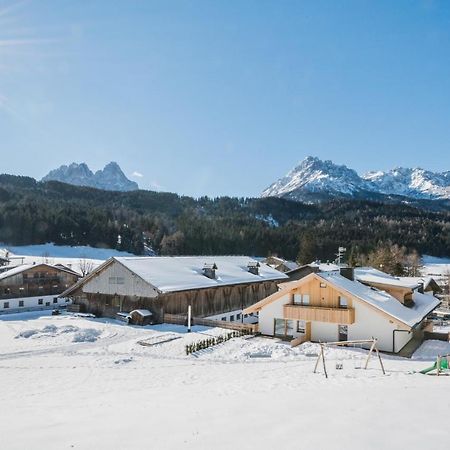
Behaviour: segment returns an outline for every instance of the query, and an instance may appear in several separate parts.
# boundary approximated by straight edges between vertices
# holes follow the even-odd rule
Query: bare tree
[[[79,265],[82,276],[84,277],[90,273],[94,268],[94,263],[90,260],[84,257],[82,257],[79,261]]]

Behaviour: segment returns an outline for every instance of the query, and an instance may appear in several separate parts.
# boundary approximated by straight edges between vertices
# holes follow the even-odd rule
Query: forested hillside
[[[434,211],[405,204],[347,200],[337,200],[315,205],[304,204],[276,198],[206,198],[195,199],[174,194],[147,191],[113,192],[73,186],[57,182],[36,182],[33,178],[0,175],[0,241],[15,245],[53,242],[57,244],[102,246],[143,254],[146,247],[150,247],[159,254],[239,254],[260,255],[277,254],[286,258],[296,259],[301,245],[319,258],[332,259],[338,245],[344,245],[357,253],[372,251],[380,242],[397,244],[419,252],[440,256],[450,256],[450,213],[444,209]]]

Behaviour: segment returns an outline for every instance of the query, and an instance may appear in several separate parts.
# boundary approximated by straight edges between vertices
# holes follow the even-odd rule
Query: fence
[[[450,342],[450,333],[446,332],[433,332],[425,331],[424,334],[424,339],[427,340],[438,340]]]
[[[192,317],[192,325],[196,325],[212,327],[217,327],[239,331],[248,331],[255,334],[258,330],[258,324],[248,324],[236,322],[230,322],[219,320],[215,320],[202,318]],[[187,321],[187,316],[183,315],[164,314],[164,322],[172,324],[185,325],[186,327]]]

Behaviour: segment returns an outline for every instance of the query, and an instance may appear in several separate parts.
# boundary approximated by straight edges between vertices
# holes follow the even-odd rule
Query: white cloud
[[[135,171],[132,174],[133,177],[142,178],[143,176],[143,174],[139,172]]]

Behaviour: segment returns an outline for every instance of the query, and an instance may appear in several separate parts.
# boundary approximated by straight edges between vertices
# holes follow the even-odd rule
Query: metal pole
[[[191,332],[191,305],[188,305],[188,332]]]

